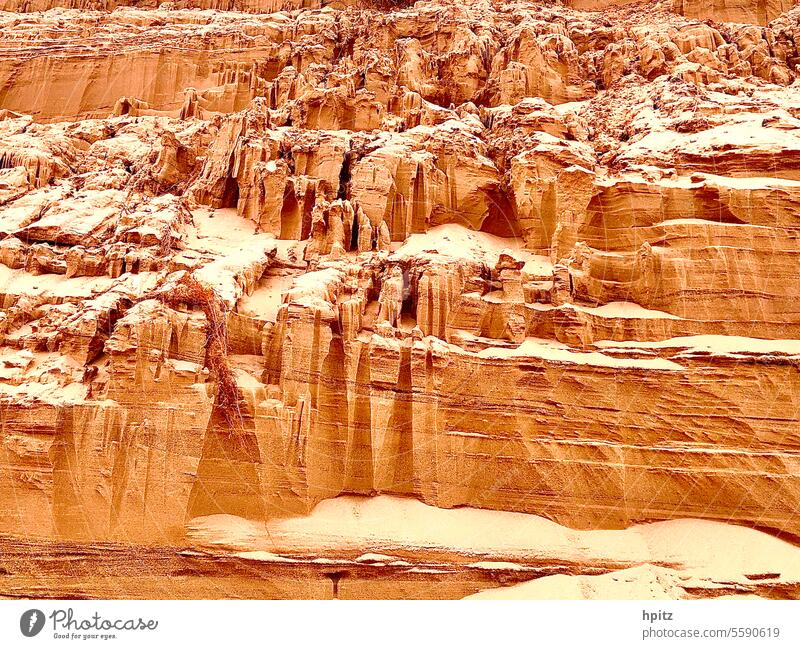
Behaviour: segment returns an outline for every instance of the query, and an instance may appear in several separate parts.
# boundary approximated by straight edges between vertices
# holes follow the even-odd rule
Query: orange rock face
[[[456,597],[545,576],[487,596],[702,596],[800,592],[800,549],[766,535],[800,535],[800,61],[800,11],[786,2],[567,3],[425,0],[396,6],[297,1],[140,3],[8,0],[0,19],[0,551],[8,557],[0,594],[45,596]],[[723,566],[701,550],[670,555],[668,543],[733,540],[770,557]],[[71,559],[90,551],[99,563],[94,576],[75,573]],[[623,592],[602,573],[625,570],[631,590]],[[332,578],[310,555],[348,566]],[[452,533],[418,535],[409,527],[452,526]],[[178,588],[169,580],[176,570],[189,577]],[[245,562],[259,581],[230,567]],[[148,579],[130,581],[138,561]],[[506,547],[495,528],[514,537]]]

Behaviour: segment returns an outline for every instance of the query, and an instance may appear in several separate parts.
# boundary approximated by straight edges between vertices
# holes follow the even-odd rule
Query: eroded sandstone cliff
[[[653,520],[708,518],[796,535],[800,532],[800,61],[800,10],[783,3],[551,3],[423,0],[410,5],[294,2],[148,3],[6,2],[0,28],[0,534],[73,542],[188,545],[186,523],[219,514],[259,521],[309,514],[320,502],[346,494],[407,496],[444,509],[462,506],[535,514],[576,529],[615,529]],[[592,565],[590,574],[664,560],[658,554]],[[452,595],[505,584],[473,576]]]

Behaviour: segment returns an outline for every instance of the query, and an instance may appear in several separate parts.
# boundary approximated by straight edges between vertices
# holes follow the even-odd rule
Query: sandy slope
[[[684,598],[693,590],[717,589],[725,595],[729,586],[742,593],[783,588],[800,581],[800,548],[760,531],[718,522],[690,519],[644,524],[621,530],[573,530],[534,515],[466,508],[440,509],[409,498],[387,496],[367,497],[346,496],[323,501],[309,515],[259,523],[232,516],[218,515],[196,518],[189,523],[190,538],[201,546],[225,549],[246,557],[275,561],[294,556],[345,559],[390,565],[397,560],[415,561],[434,557],[443,563],[490,570],[561,564],[562,573],[486,594],[494,598]]]

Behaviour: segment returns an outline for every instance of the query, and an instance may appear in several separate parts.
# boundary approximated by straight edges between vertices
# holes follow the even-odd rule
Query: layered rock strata
[[[12,4],[0,16],[0,516],[0,533],[83,542],[184,543],[189,520],[219,514],[259,520],[306,515],[321,501],[345,494],[409,496],[440,508],[470,507],[536,514],[576,529],[624,528],[644,521],[705,517],[793,535],[800,533],[800,87],[797,82],[800,8],[704,5],[715,13],[672,3],[602,6],[433,1],[403,7],[287,4],[63,7]]]

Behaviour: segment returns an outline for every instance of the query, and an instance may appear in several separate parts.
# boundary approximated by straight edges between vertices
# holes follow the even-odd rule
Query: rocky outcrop
[[[789,6],[765,9],[768,28],[733,23],[717,28],[667,12],[660,5],[634,10],[622,8],[613,28],[602,13],[573,11],[557,7],[531,7],[524,2],[505,3],[490,10],[481,3],[462,5],[419,1],[410,9],[387,13],[359,8],[272,12],[258,7],[256,14],[219,12],[202,14],[186,9],[148,11],[132,7],[99,14],[68,9],[52,10],[33,21],[12,13],[0,21],[9,37],[0,55],[0,105],[43,121],[105,116],[111,113],[141,115],[165,113],[177,118],[239,112],[255,97],[266,100],[273,124],[315,129],[369,131],[402,129],[449,119],[448,109],[470,102],[480,106],[513,106],[537,96],[555,105],[589,99],[631,73],[648,79],[669,73],[704,85],[731,78],[757,77],[784,86],[795,79],[796,39]],[[747,22],[736,7],[706,16],[707,7],[678,6],[687,17]],[[60,37],[44,48],[40,43],[56,30]]]
[[[800,383],[800,98],[796,81],[799,9],[691,6],[670,4],[568,5],[436,1],[395,8],[291,4],[60,7],[15,4],[0,21],[0,317],[0,536],[0,546],[17,553],[14,538],[36,536],[75,550],[112,543],[218,545],[233,515],[253,521],[302,520],[341,495],[402,496],[441,509],[469,507],[542,516],[575,530],[619,529],[654,520],[707,519],[798,535]],[[672,565],[658,553],[605,560],[575,556],[569,575],[584,580],[606,571],[634,570],[635,579],[671,584],[669,596],[708,595],[721,587],[713,574],[684,591]],[[507,579],[457,560],[452,597],[507,584]],[[405,596],[424,579],[446,586],[425,571],[444,549],[435,544],[412,559],[425,569],[390,596]],[[337,546],[325,560],[355,561],[351,546]],[[761,594],[741,575],[736,592]],[[790,594],[796,583],[787,577],[772,585]],[[288,531],[286,554],[303,554]],[[521,588],[545,594],[545,583]]]
[[[703,19],[710,19],[722,22],[728,22],[766,25],[782,14],[792,9],[795,3],[789,0],[769,0],[765,2],[718,0],[711,3],[702,3],[690,0],[676,0],[675,10],[689,17]]]

